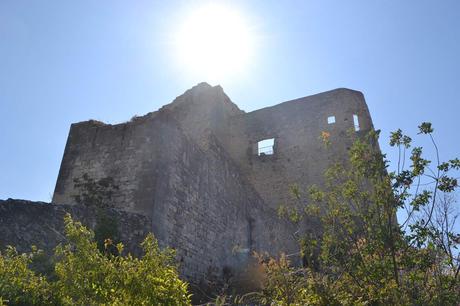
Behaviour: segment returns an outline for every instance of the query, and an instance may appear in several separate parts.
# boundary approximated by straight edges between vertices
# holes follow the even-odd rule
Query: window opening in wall
[[[335,123],[335,116],[329,116],[327,119],[328,124],[332,124]]]
[[[258,147],[257,153],[258,151],[258,156],[265,155],[273,155],[274,153],[274,138],[270,138],[272,139],[265,139],[258,142]]]
[[[355,131],[359,131],[360,129],[359,120],[357,115],[355,114],[353,115],[354,127]]]

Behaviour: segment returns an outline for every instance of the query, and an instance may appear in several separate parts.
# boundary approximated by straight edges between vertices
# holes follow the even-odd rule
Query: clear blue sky
[[[186,73],[173,60],[169,38],[173,30],[187,11],[204,4],[198,1],[42,1],[0,0],[0,200],[7,197],[49,201],[54,188],[70,124],[92,118],[111,123],[126,121],[136,114],[141,115],[157,109],[197,83],[205,80]],[[390,151],[385,141],[390,131],[399,127],[413,134],[421,121],[432,121],[436,130],[442,159],[460,155],[460,1],[403,1],[399,0],[389,1],[232,1],[227,3],[249,19],[258,40],[254,58],[243,76],[208,82],[214,85],[221,84],[230,98],[244,110],[249,111],[288,100],[340,87],[346,87],[362,91],[365,95],[376,127],[381,129],[385,140],[381,142],[384,152]]]

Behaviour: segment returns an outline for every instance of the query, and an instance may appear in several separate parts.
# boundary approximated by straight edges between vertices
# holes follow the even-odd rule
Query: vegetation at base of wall
[[[433,134],[431,123],[424,123],[419,126],[419,134],[426,136],[433,144],[435,155],[434,161],[427,160],[421,147],[413,147],[413,140],[399,130],[391,134],[390,145],[398,149],[399,155],[395,171],[389,172],[388,167],[389,163],[377,147],[379,132],[370,132],[365,138],[357,137],[349,152],[349,163],[336,163],[325,173],[326,181],[324,188],[312,186],[305,192],[297,187],[293,187],[293,196],[297,204],[293,207],[282,206],[279,210],[280,215],[298,224],[296,235],[303,261],[303,267],[294,267],[285,256],[275,259],[266,260],[261,263],[266,275],[261,302],[301,305],[458,305],[460,298],[460,242],[459,225],[456,221],[460,211],[453,192],[459,187],[455,176],[460,168],[460,160],[456,158],[444,162],[439,159],[439,152]],[[313,232],[302,231],[302,224],[313,221],[322,226],[320,230]],[[398,223],[396,216],[397,210],[404,211]]]
[[[119,241],[119,237],[118,220],[114,214],[110,211],[106,210],[96,210],[96,224],[94,230],[95,240],[97,244],[99,250],[103,251],[107,251],[106,239],[110,239],[114,244],[110,246],[108,251],[115,255],[117,254],[117,249],[113,245],[116,245]]]
[[[8,247],[4,253],[0,257],[0,301],[5,304],[10,305],[45,305],[54,304],[55,298],[50,284],[45,277],[34,273],[29,267],[33,257],[39,253],[35,248],[30,254],[18,254],[14,248]]]
[[[312,186],[305,191],[296,186],[291,188],[296,205],[279,207],[279,215],[299,225],[294,235],[298,242],[303,265],[292,264],[292,256],[283,254],[276,259],[263,254],[257,255],[263,276],[261,290],[240,296],[223,294],[215,299],[215,305],[255,304],[278,305],[457,305],[460,298],[460,236],[456,222],[459,210],[454,193],[458,187],[456,175],[460,169],[460,160],[456,157],[445,162],[440,160],[431,124],[424,123],[418,128],[433,144],[436,157],[433,161],[426,159],[421,147],[413,147],[412,139],[399,130],[391,134],[390,144],[399,151],[396,171],[388,172],[388,162],[378,149],[378,132],[372,132],[364,138],[358,135],[349,151],[349,162],[334,164],[326,173],[326,183],[324,187]],[[0,256],[0,305],[100,305],[190,305],[190,297],[187,292],[187,284],[179,279],[171,250],[161,251],[153,236],[148,236],[143,244],[146,255],[140,259],[121,255],[122,245],[108,238],[104,240],[103,251],[98,250],[95,234],[66,216],[67,243],[57,248],[53,264],[54,276],[47,277],[31,268],[35,260],[44,254],[35,249],[29,254],[18,254],[12,247]],[[99,183],[86,179],[87,186],[80,195],[87,199],[81,203],[105,203],[101,194],[108,190],[93,185]],[[313,232],[305,230],[305,223],[312,222],[321,227]],[[398,221],[395,214],[399,210],[405,211],[406,219]],[[328,134],[322,136],[327,148],[331,145]],[[96,194],[90,202],[91,192]]]
[[[50,279],[33,271],[30,266],[35,257],[42,253],[35,249],[29,254],[18,254],[14,248],[10,247],[4,253],[0,253],[0,305],[152,305],[190,305],[190,297],[187,288],[187,284],[179,279],[173,251],[169,249],[160,250],[157,242],[153,235],[149,234],[142,244],[145,254],[141,259],[130,256],[114,255],[110,252],[100,252],[94,239],[94,233],[67,215],[65,219],[65,230],[67,242],[56,248],[54,262],[55,278]],[[119,254],[122,254],[123,245],[120,243],[115,246]],[[105,242],[106,250],[112,245],[112,241],[108,238]]]
[[[413,147],[412,139],[398,130],[391,134],[390,145],[398,150],[397,169],[390,173],[388,169],[389,162],[378,148],[378,132],[372,131],[365,137],[354,134],[355,140],[349,151],[349,162],[335,164],[325,172],[326,184],[321,188],[315,185],[303,191],[297,186],[292,186],[292,193],[295,204],[279,207],[279,215],[299,225],[294,235],[299,243],[299,251],[303,262],[301,266],[292,263],[291,259],[297,257],[283,254],[276,259],[262,254],[257,255],[263,276],[262,290],[241,296],[219,296],[216,300],[217,305],[232,305],[236,300],[240,304],[295,305],[458,305],[460,298],[460,234],[457,220],[460,210],[454,194],[458,187],[457,179],[460,168],[460,161],[457,157],[444,162],[439,159],[439,151],[433,135],[433,129],[430,123],[424,123],[419,126],[419,133],[433,143],[435,157],[433,161],[427,160],[421,147]],[[327,150],[331,144],[328,135],[323,133],[321,137]],[[314,231],[305,230],[310,223],[320,226]],[[404,212],[398,221],[396,217],[397,210]]]

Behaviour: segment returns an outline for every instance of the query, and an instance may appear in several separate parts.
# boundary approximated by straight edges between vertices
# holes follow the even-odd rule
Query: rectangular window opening
[[[335,116],[329,116],[327,119],[328,124],[332,124],[335,123]]]
[[[258,142],[257,147],[258,156],[267,155],[273,155],[274,153],[274,138],[270,138],[272,139],[265,139]]]
[[[354,127],[355,131],[359,131],[360,129],[359,120],[358,115],[354,114],[353,117]]]

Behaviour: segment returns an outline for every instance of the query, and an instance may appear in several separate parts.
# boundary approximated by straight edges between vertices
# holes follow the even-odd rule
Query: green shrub
[[[300,191],[293,192],[299,204],[289,207],[281,207],[278,213],[298,225],[299,246],[305,266],[296,269],[281,259],[264,265],[267,277],[264,286],[264,301],[274,301],[282,304],[335,305],[458,305],[460,294],[460,237],[457,220],[459,211],[453,193],[458,187],[457,178],[453,177],[460,169],[460,160],[456,158],[445,162],[439,161],[439,152],[433,136],[433,129],[429,123],[423,123],[419,128],[419,134],[427,136],[434,146],[435,156],[432,161],[424,158],[422,147],[412,147],[412,139],[398,130],[391,134],[390,145],[398,149],[399,156],[395,171],[388,172],[388,162],[378,148],[378,132],[371,131],[366,138],[356,137],[354,144],[350,147],[348,163],[338,162],[325,172],[325,186],[310,186],[305,199]],[[314,232],[301,232],[301,223],[315,219],[321,226]],[[396,220],[397,210],[406,211],[405,219]]]
[[[0,253],[0,305],[47,305],[55,303],[51,286],[48,282],[45,277],[36,274],[28,268],[32,260],[40,252],[34,249],[30,254],[19,254],[14,247],[8,247],[4,253]]]
[[[158,243],[151,233],[147,236],[142,244],[145,253],[142,258],[136,258],[130,255],[125,256],[115,255],[111,252],[100,252],[94,239],[94,233],[86,228],[79,222],[74,222],[68,214],[65,218],[65,232],[67,239],[66,243],[57,247],[54,260],[55,266],[55,274],[51,282],[43,276],[34,272],[30,268],[32,258],[40,253],[35,250],[29,254],[18,254],[14,248],[8,248],[6,252],[0,256],[0,304],[15,305],[163,305],[190,305],[190,298],[187,289],[187,284],[179,279],[176,265],[174,261],[174,253],[171,249],[160,250]],[[108,238],[105,242],[105,248],[113,247],[117,249],[117,254],[122,254],[123,247],[121,243],[114,246]]]

